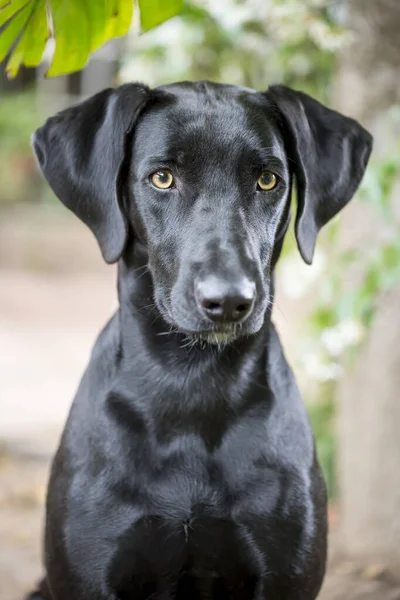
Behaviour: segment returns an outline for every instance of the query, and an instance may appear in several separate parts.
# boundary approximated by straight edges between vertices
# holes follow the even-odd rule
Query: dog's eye
[[[259,188],[263,191],[269,191],[275,188],[278,182],[278,180],[277,176],[273,173],[269,171],[264,171],[259,178],[257,182]]]
[[[150,180],[155,187],[161,189],[168,189],[172,187],[174,183],[174,178],[171,172],[167,169],[157,171],[150,176]]]

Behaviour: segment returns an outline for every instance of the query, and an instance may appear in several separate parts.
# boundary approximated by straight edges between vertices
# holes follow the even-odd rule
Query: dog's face
[[[184,331],[209,339],[224,340],[241,333],[250,334],[258,331],[262,325],[269,297],[269,283],[272,254],[277,231],[284,215],[290,188],[290,177],[282,132],[279,128],[277,114],[261,94],[238,92],[236,88],[193,86],[164,87],[169,92],[141,116],[135,131],[128,184],[132,193],[130,206],[134,205],[133,228],[143,230],[149,255],[149,264],[153,278],[156,304],[166,321]],[[135,216],[140,219],[140,225],[135,224]]]
[[[59,198],[92,228],[107,262],[115,262],[137,239],[146,250],[153,281],[155,303],[166,322],[182,331],[212,342],[228,342],[239,336],[256,333],[262,326],[270,296],[270,278],[288,222],[292,175],[297,178],[298,200],[296,235],[301,255],[310,263],[318,230],[348,202],[362,177],[371,149],[371,137],[359,124],[324,107],[304,94],[277,85],[262,93],[234,86],[224,86],[202,82],[170,85],[151,91],[134,83],[104,92],[52,118],[34,135],[34,146],[43,172]]]

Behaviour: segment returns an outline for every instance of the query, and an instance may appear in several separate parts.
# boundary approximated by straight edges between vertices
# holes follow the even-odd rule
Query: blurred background
[[[308,407],[329,491],[331,540],[329,569],[321,600],[400,600],[400,57],[400,0],[189,0],[182,15],[139,37],[137,22],[128,37],[110,42],[96,53],[82,72],[45,80],[45,67],[21,70],[17,78],[11,81],[0,71],[0,600],[18,600],[40,575],[40,552],[44,499],[49,463],[96,335],[116,306],[116,268],[104,265],[92,234],[54,198],[38,173],[30,147],[30,134],[48,115],[109,86],[136,79],[154,85],[180,80],[206,79],[264,89],[271,83],[283,82],[360,121],[375,137],[374,153],[359,193],[346,210],[321,234],[313,266],[303,265],[290,230],[277,271],[278,291],[273,315]]]

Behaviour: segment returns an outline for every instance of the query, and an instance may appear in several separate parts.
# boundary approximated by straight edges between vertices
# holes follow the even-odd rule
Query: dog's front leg
[[[118,600],[117,596],[100,584],[97,588],[92,582],[94,581],[77,584],[78,582],[66,579],[55,581],[53,580],[49,587],[49,591],[45,594],[38,592],[28,597],[27,600]]]
[[[119,600],[116,595],[113,594],[106,591],[97,590],[93,587],[85,589],[81,588],[78,589],[68,583],[64,583],[51,588],[51,592],[49,596],[45,596],[38,593],[28,596],[27,600],[102,600]]]
[[[38,589],[26,596],[24,600],[57,600],[67,598],[71,599],[72,598],[89,600],[89,598],[95,598],[99,600],[118,600],[114,594],[96,595],[86,595],[73,596],[73,590],[69,589],[69,584],[62,584],[60,588],[57,584],[56,586],[56,590],[51,592],[47,580],[45,579],[39,584]]]
[[[254,593],[253,600],[315,600],[318,594],[319,587],[317,588],[312,582],[301,580],[282,579],[282,581],[272,581],[267,578],[262,578],[259,582]]]

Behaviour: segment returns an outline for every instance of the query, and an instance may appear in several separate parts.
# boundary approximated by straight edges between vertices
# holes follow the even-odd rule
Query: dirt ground
[[[0,221],[0,600],[19,600],[41,575],[40,556],[44,499],[49,465],[74,392],[96,334],[115,306],[115,270],[103,266],[93,241],[84,228],[57,212],[49,215],[40,213],[16,215]],[[320,600],[400,600],[400,584],[396,585],[390,575],[379,565],[360,566],[344,558],[336,518],[332,523],[329,569]],[[290,329],[291,325],[286,318],[282,326]],[[291,344],[288,337],[284,343]]]

